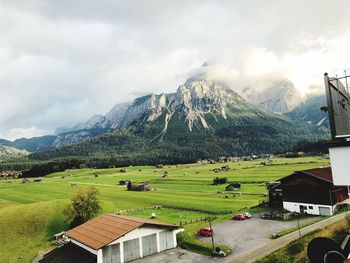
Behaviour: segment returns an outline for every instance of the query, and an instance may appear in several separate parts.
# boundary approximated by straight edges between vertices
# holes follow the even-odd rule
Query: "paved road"
[[[179,248],[169,250],[165,251],[158,254],[147,257],[134,261],[132,262],[135,263],[189,263],[221,263],[223,260],[223,258],[215,258],[198,254]]]
[[[241,221],[231,220],[217,224],[213,226],[215,235],[215,243],[223,244],[233,249],[233,255],[237,255],[246,251],[254,249],[258,247],[271,241],[270,236],[274,233],[284,230],[292,228],[297,226],[297,222],[293,220],[294,221],[285,221],[267,220],[261,219],[255,215],[252,219]],[[300,223],[312,222],[319,218],[306,218],[308,219],[300,220]],[[211,238],[200,238],[206,242],[211,242]]]
[[[269,242],[262,245],[261,246],[251,250],[248,250],[237,255],[234,254],[227,257],[222,263],[244,263],[253,262],[257,259],[269,254],[278,249],[284,246],[294,240],[298,238],[298,230],[287,235],[281,237],[277,239],[269,241]],[[341,220],[345,218],[345,214],[340,214],[335,216],[334,216],[301,229],[301,234],[304,235],[333,223]]]
[[[284,246],[290,242],[298,238],[298,230],[289,234],[274,240],[269,239],[265,242],[260,245],[252,249],[241,250],[224,258],[215,258],[197,254],[189,251],[178,248],[173,249],[154,255],[138,260],[132,262],[139,263],[152,263],[156,262],[169,263],[245,263],[254,262],[255,260],[273,252],[274,251]],[[341,214],[326,219],[309,226],[301,229],[301,234],[304,235],[313,231],[324,227],[328,225],[341,220],[345,218],[345,214]],[[254,220],[250,221],[254,223]],[[268,222],[267,220],[262,222]],[[243,223],[242,221],[237,223]]]

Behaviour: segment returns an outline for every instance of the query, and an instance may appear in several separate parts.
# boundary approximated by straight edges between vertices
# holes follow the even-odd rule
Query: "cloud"
[[[183,0],[175,1],[123,1],[105,0],[51,1],[29,0],[24,2],[17,0],[8,1],[0,0],[0,128],[0,135],[6,138],[14,138],[14,129],[23,130],[19,135],[28,137],[42,133],[53,133],[57,127],[70,126],[96,113],[105,113],[116,103],[132,99],[138,94],[172,91],[188,77],[204,69],[197,70],[206,61],[210,62],[206,74],[231,81],[237,87],[248,85],[262,86],[272,78],[283,77],[291,79],[298,89],[305,91],[309,85],[319,85],[324,71],[347,67],[349,34],[344,27],[349,20],[347,12],[350,2],[341,0],[336,3],[329,1],[281,1],[277,0],[265,1],[187,1]]]

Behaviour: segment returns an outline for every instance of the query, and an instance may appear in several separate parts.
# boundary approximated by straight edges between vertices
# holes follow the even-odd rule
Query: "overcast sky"
[[[87,0],[76,1],[68,0],[53,1],[43,0],[0,0],[0,138],[12,139],[53,133],[57,127],[69,126],[86,119],[95,113],[106,113],[113,105],[150,92],[171,92],[207,60],[215,64],[211,68],[213,76],[227,77],[236,80],[236,85],[246,85],[247,79],[265,79],[277,77],[290,79],[304,94],[311,84],[322,85],[324,71],[332,73],[349,66],[350,44],[349,14],[350,1],[259,0],[223,1],[186,0],[182,1],[150,0],[145,1]]]

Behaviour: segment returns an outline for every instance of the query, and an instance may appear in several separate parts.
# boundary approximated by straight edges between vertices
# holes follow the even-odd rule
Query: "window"
[[[312,211],[313,207],[314,206],[309,206],[309,210],[310,208]]]

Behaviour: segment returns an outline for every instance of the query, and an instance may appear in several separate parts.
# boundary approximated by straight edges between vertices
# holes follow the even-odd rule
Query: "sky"
[[[258,88],[276,78],[287,78],[304,94],[309,93],[309,87],[323,85],[323,73],[340,74],[350,66],[350,42],[349,15],[350,1],[345,0],[321,1],[239,0],[235,1],[177,0],[120,1],[116,0],[62,0],[58,1],[36,0],[0,0],[0,138],[12,139],[52,134],[59,127],[68,127],[87,119],[95,113],[105,113],[117,103],[129,101],[148,93],[172,92],[189,77],[197,73],[204,62],[209,62],[205,74],[214,79],[229,79],[233,89],[238,90],[248,84]]]

